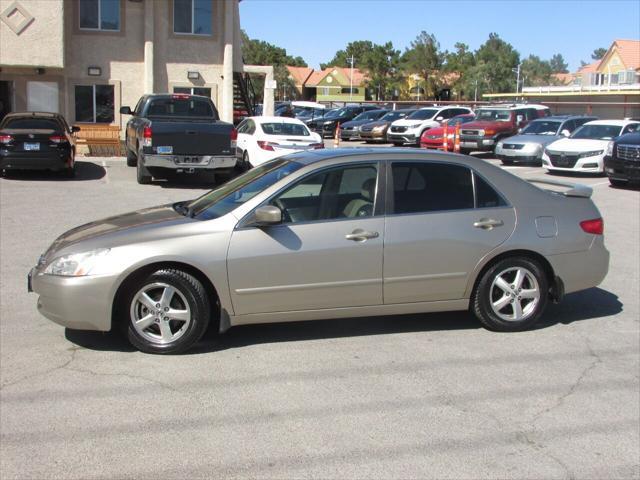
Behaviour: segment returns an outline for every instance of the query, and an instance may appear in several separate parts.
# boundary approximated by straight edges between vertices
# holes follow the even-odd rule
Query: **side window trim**
[[[512,206],[508,199],[504,196],[500,190],[496,188],[494,184],[490,181],[483,175],[478,172],[474,168],[470,167],[472,174],[472,179],[474,190],[474,209],[481,209],[492,208],[490,209],[499,208],[512,208]],[[488,186],[492,188],[495,193],[501,198],[505,205],[500,206],[490,207],[477,207],[477,200],[478,198],[476,190],[476,176],[482,179]]]

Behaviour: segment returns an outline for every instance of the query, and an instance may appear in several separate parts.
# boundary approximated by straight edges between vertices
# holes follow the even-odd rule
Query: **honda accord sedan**
[[[269,161],[194,200],[145,209],[83,225],[61,235],[41,257],[29,274],[29,288],[38,294],[37,308],[44,316],[68,328],[105,331],[121,327],[136,348],[150,353],[175,353],[185,351],[199,341],[211,324],[219,332],[245,324],[461,310],[469,309],[486,328],[499,331],[519,331],[535,325],[549,301],[559,302],[564,294],[599,285],[608,271],[609,255],[603,239],[603,221],[588,187],[548,180],[528,182],[487,163],[466,156],[417,150],[361,149],[340,149],[300,152]]]

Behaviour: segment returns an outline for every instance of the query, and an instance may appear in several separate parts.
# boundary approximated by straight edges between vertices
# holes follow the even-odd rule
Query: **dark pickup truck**
[[[166,177],[168,173],[189,173],[204,172],[227,173],[236,167],[237,160],[235,156],[237,133],[232,124],[220,121],[215,105],[208,97],[183,94],[154,94],[143,96],[138,102],[133,112],[128,106],[121,107],[120,113],[132,115],[126,126],[125,148],[127,153],[127,165],[137,167],[137,181],[141,184],[150,183],[152,177],[159,178]]]

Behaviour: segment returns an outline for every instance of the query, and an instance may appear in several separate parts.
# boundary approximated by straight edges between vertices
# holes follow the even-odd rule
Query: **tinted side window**
[[[256,127],[255,122],[252,120],[248,120],[247,123],[247,125],[245,133],[251,135],[252,135],[255,133]]]
[[[291,223],[350,218],[368,217],[373,215],[376,190],[377,168],[372,164],[362,164],[357,166],[339,167],[310,175],[297,182],[275,198],[270,203],[277,206],[282,210],[285,223]]]
[[[506,206],[506,202],[504,200],[483,178],[476,174],[474,174],[474,178],[476,195],[476,204],[477,208],[488,208]]]
[[[456,165],[436,163],[421,163],[405,162],[392,164],[392,168],[394,187],[393,197],[394,203],[393,214],[429,212],[448,210],[469,209],[474,207],[474,199],[471,172],[468,168]]]

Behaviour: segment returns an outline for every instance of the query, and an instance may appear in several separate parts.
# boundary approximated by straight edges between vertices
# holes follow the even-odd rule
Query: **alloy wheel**
[[[539,284],[534,274],[526,268],[519,266],[506,269],[496,275],[489,290],[491,308],[496,315],[503,320],[508,321],[521,321],[526,319],[536,312],[536,308],[540,301],[541,295]]]

